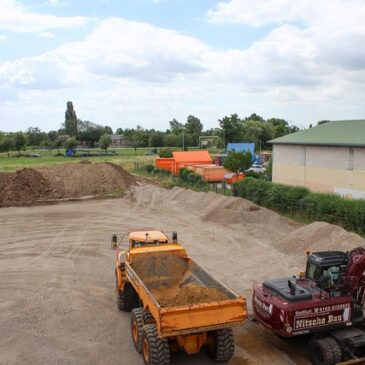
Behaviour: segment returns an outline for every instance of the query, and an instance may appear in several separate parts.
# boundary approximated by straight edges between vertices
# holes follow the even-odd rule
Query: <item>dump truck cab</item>
[[[172,236],[171,238],[165,233],[159,230],[153,229],[152,230],[134,231],[128,233],[129,252],[127,252],[127,259],[129,262],[133,262],[134,257],[143,254],[153,253],[160,252],[170,252],[177,255],[183,256],[187,256],[186,250],[178,243],[177,234],[176,232],[172,232]]]

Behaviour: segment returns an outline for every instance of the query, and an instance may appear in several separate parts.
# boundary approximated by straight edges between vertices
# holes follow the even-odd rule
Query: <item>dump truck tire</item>
[[[234,354],[234,339],[233,330],[230,328],[223,329],[217,330],[213,332],[213,337],[214,341],[212,346],[208,347],[208,354],[214,362],[219,363],[226,362],[232,358]]]
[[[145,365],[170,365],[170,353],[168,341],[166,338],[162,338],[158,336],[157,329],[155,324],[149,324],[142,327],[142,352],[143,360]]]
[[[336,341],[332,338],[328,337],[312,340],[310,343],[310,347],[312,356],[312,360],[314,365],[334,365],[337,363],[342,361],[342,353],[340,347]]]
[[[119,289],[118,286],[118,282],[116,277],[116,299],[117,305],[119,310],[124,311],[125,309],[125,301],[124,292]]]
[[[137,352],[141,353],[142,349],[142,330],[144,323],[144,315],[145,309],[143,308],[136,308],[131,311],[131,332],[134,345]]]
[[[139,297],[138,296],[136,292],[130,283],[126,283],[124,286],[124,301],[125,305],[124,310],[130,312],[132,309],[140,307]]]
[[[143,316],[143,321],[144,325],[148,324],[152,324],[155,323],[155,319],[154,318],[150,312],[144,309]]]

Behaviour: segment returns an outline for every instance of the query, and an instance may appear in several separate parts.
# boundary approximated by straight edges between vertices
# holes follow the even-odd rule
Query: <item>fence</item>
[[[199,175],[200,179],[199,181],[189,180],[179,175],[181,174],[176,175],[172,174],[168,171],[163,169],[159,169],[150,164],[143,162],[138,161],[134,161],[134,171],[141,172],[156,176],[161,176],[165,180],[169,180],[173,185],[192,189],[202,191],[212,191],[219,194],[232,196],[232,191],[229,185],[224,181],[212,183],[207,182],[201,179]]]

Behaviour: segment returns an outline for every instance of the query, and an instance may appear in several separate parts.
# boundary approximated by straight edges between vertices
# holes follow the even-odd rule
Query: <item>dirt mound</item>
[[[31,169],[27,168],[13,173],[0,175],[0,206],[28,205],[38,201],[59,199],[76,198],[90,196],[96,196],[118,190],[125,190],[136,183],[136,179],[122,168],[120,166],[110,163],[88,163],[83,161],[82,163],[69,163],[53,165],[46,168]]]
[[[174,287],[168,288],[154,289],[153,292],[158,301],[161,305],[165,307],[186,305],[206,303],[209,303],[213,301],[225,300],[227,297],[225,293],[215,288],[202,287],[195,283],[189,283],[182,287]]]
[[[359,246],[365,245],[365,239],[354,233],[349,232],[338,226],[324,222],[314,222],[298,229],[292,232],[283,240],[278,241],[273,244],[281,251],[291,253],[303,253],[307,250],[313,252],[327,250],[334,250],[347,251]]]
[[[39,171],[31,168],[26,168],[11,174],[2,174],[1,179],[2,183],[0,185],[1,189],[0,194],[0,206],[5,206],[23,204],[28,204],[38,200],[46,198],[52,190],[51,185],[47,178],[42,175]]]

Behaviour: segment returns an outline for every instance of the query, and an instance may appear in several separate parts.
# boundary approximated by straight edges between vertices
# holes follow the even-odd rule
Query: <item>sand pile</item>
[[[14,173],[0,174],[0,207],[9,206],[26,205],[41,201],[48,200],[74,198],[89,196],[95,196],[121,189],[125,190],[136,183],[136,179],[122,168],[120,166],[110,163],[97,163],[95,164],[82,161],[81,163],[71,163],[59,164],[44,168],[31,169],[27,168]]]
[[[312,252],[327,250],[331,250],[348,251],[359,246],[365,245],[365,240],[360,236],[354,233],[349,232],[338,226],[324,222],[315,222],[295,230],[289,234],[283,240],[277,241],[272,245],[275,246],[281,251],[291,253],[303,253],[308,250]]]

